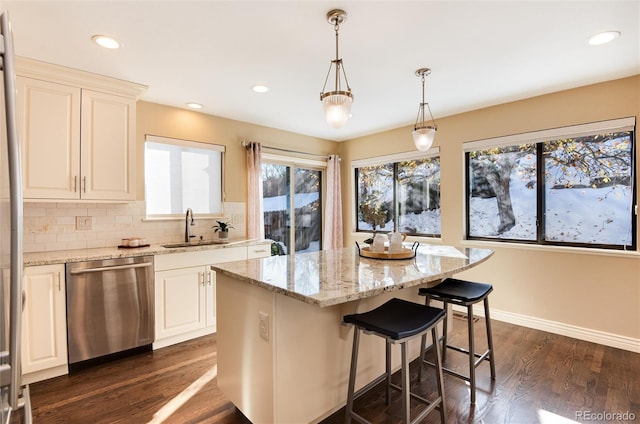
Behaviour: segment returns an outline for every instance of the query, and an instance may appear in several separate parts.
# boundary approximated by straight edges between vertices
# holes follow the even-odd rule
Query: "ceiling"
[[[148,85],[142,100],[184,108],[187,101],[204,104],[203,113],[249,122],[330,140],[342,141],[414,123],[421,97],[420,78],[413,74],[417,68],[430,67],[433,73],[426,80],[426,97],[436,119],[461,112],[640,73],[640,1],[348,1],[164,1],[152,0],[124,1],[0,1],[0,7],[10,12],[17,55]],[[343,8],[349,16],[340,28],[340,52],[354,96],[351,119],[340,129],[330,128],[323,119],[320,95],[331,59],[335,56],[333,26],[327,22],[326,13],[333,8]],[[621,37],[604,46],[589,46],[586,38],[603,30],[620,30]],[[98,48],[90,39],[93,34],[108,34],[118,39],[124,47],[115,51]],[[255,84],[265,84],[271,91],[258,95],[250,89]]]

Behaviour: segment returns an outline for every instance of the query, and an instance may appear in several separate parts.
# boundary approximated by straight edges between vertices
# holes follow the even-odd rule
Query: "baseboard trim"
[[[567,324],[509,312],[498,310],[491,308],[491,319],[535,329],[590,342],[621,349],[637,353],[640,353],[640,339],[633,338]],[[474,306],[474,315],[480,316],[484,316],[483,308]],[[466,313],[465,308],[454,307],[455,309]]]

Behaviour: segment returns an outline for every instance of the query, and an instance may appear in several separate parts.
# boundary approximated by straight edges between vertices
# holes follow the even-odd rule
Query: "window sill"
[[[640,252],[636,251],[611,250],[605,249],[556,246],[543,245],[499,242],[471,240],[462,240],[460,243],[461,246],[467,246],[496,248],[522,250],[552,252],[568,253],[585,255],[604,256],[626,258],[631,258],[635,259],[640,258]]]

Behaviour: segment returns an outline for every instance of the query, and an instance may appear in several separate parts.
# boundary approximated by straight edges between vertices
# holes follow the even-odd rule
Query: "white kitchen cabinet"
[[[23,379],[26,384],[68,373],[67,356],[65,283],[65,268],[63,264],[25,267],[23,282],[25,300],[23,312],[21,355]]]
[[[78,187],[80,175],[80,115],[81,93],[80,88],[28,78],[17,77],[18,97],[18,126],[22,149],[24,192],[25,199],[41,198],[62,199],[79,199]]]
[[[123,201],[135,200],[135,179],[136,153],[135,132],[136,99],[145,87],[83,72],[22,59],[18,61],[17,74],[18,129],[23,153],[24,200]]]
[[[269,244],[255,244],[257,245],[175,253],[155,256],[154,262],[155,278],[155,336],[154,349],[160,348],[216,332],[216,273],[210,269],[213,264],[266,256],[270,255]]]
[[[156,324],[155,329],[156,342],[162,340],[169,339],[173,342],[183,338],[187,339],[197,336],[215,332],[215,302],[211,302],[215,297],[215,286],[211,276],[212,272],[204,266],[198,266],[155,272],[155,295],[156,311],[155,320]]]

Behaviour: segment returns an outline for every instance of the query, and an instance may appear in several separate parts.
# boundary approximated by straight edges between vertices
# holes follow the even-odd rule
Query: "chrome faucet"
[[[186,212],[185,223],[185,237],[184,242],[188,243],[192,237],[196,237],[193,235],[191,235],[189,226],[195,226],[192,209],[188,208]]]

